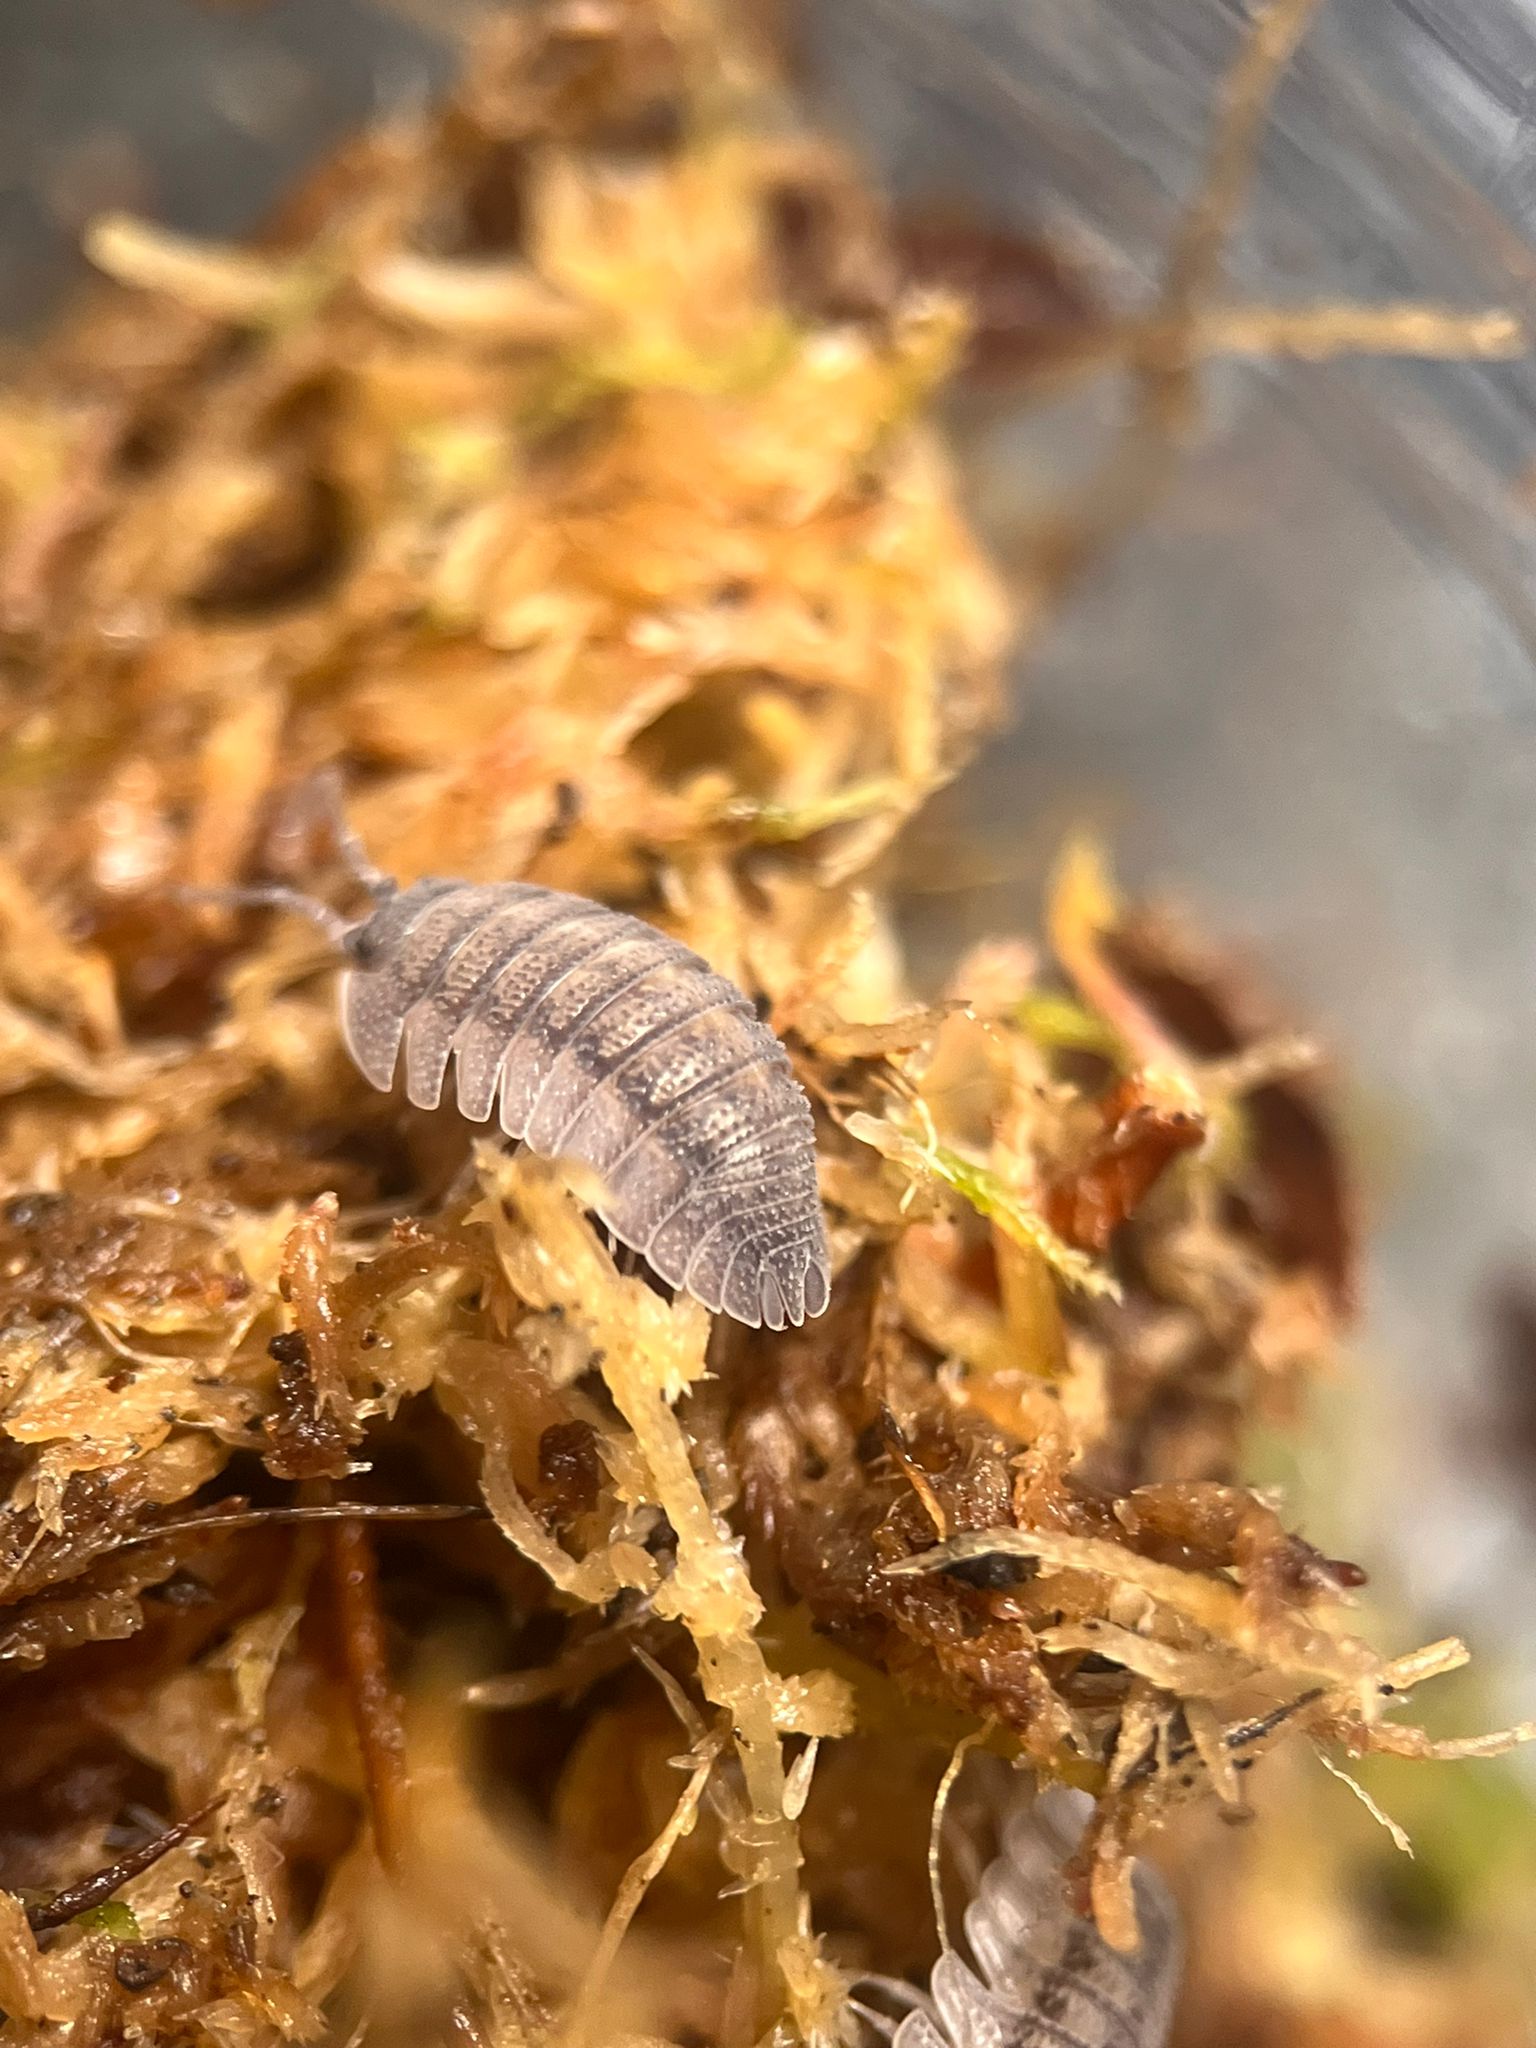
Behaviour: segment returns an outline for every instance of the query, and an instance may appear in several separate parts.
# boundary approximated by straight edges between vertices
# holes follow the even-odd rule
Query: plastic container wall
[[[1532,1563],[1536,1473],[1490,1447],[1521,1448],[1496,1368],[1495,1302],[1536,1268],[1536,371],[1530,359],[1495,367],[1367,361],[1213,369],[1204,431],[1150,520],[1103,560],[1027,663],[1014,730],[947,799],[942,818],[956,839],[983,838],[981,889],[930,903],[921,925],[942,950],[983,927],[1032,919],[1046,862],[1066,827],[1086,816],[1105,828],[1127,877],[1183,896],[1211,930],[1249,943],[1272,983],[1341,1050],[1370,1159],[1375,1232],[1365,1342],[1384,1416],[1362,1475],[1379,1490],[1360,1523],[1320,1506],[1321,1541],[1370,1527],[1370,1562],[1398,1565],[1428,1622],[1506,1643]],[[814,71],[832,109],[902,196],[973,203],[1004,224],[1051,228],[1092,262],[1116,301],[1145,304],[1179,208],[1198,181],[1213,103],[1246,17],[1218,0],[839,0],[814,11]],[[1335,0],[1316,21],[1277,96],[1228,276],[1232,294],[1274,301],[1419,298],[1536,313],[1536,139],[1524,115],[1536,77],[1536,11],[1435,0]],[[1102,436],[1116,393],[1070,407],[989,416],[967,444],[979,502],[995,532],[1017,531]],[[1517,1692],[1536,1678],[1536,1631]]]

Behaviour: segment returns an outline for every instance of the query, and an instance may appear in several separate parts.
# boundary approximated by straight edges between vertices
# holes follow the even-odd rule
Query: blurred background
[[[930,970],[983,929],[1034,927],[1043,872],[1066,827],[1086,817],[1101,825],[1127,881],[1177,895],[1212,934],[1237,940],[1339,1055],[1368,1169],[1374,1241],[1363,1340],[1369,1426],[1315,1462],[1307,1528],[1327,1550],[1362,1556],[1414,1613],[1420,1633],[1465,1632],[1506,1665],[1500,1707],[1529,1713],[1536,1689],[1536,1010],[1536,370],[1528,360],[1491,368],[1380,362],[1222,367],[1209,374],[1202,431],[1151,518],[1099,560],[1023,666],[1013,728],[941,803],[913,857],[912,929]],[[296,170],[366,118],[418,104],[449,74],[470,7],[338,0],[8,0],[0,13],[0,313],[19,347],[80,284],[79,231],[101,209],[128,208],[194,234],[233,235],[256,223]],[[1144,304],[1180,205],[1198,178],[1214,97],[1245,17],[1224,0],[808,0],[783,12],[811,99],[903,203],[952,209],[1061,249],[1106,304]],[[1234,292],[1278,301],[1420,297],[1536,315],[1536,17],[1522,0],[1330,0],[1280,89],[1229,273]],[[978,515],[1005,553],[1069,490],[1112,431],[1121,395],[1110,384],[1058,405],[968,400],[955,413]]]

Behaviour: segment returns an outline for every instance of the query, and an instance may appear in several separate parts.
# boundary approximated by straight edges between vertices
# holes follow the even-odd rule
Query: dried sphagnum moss
[[[1457,1644],[1388,1663],[1339,1624],[1353,1568],[1324,1560],[1235,1478],[1243,1425],[1290,1409],[1347,1309],[1353,1247],[1341,1169],[1293,1043],[1252,1024],[1213,967],[1168,928],[1120,906],[1088,851],[1064,866],[1051,913],[1056,969],[1009,945],[971,957],[936,1010],[912,1010],[871,864],[992,717],[1006,616],[923,408],[965,336],[960,305],[901,283],[855,184],[799,135],[736,43],[690,6],[550,4],[498,30],[444,113],[364,139],[298,202],[259,254],[189,247],[130,222],[102,223],[93,250],[123,283],[7,399],[0,462],[5,711],[0,857],[0,1386],[8,1503],[0,1520],[0,1998],[10,2039],[199,2041],[833,2038],[850,1970],[919,1971],[932,1956],[927,1811],[951,1747],[966,1733],[1099,1794],[1080,1890],[1111,1940],[1128,1941],[1127,1850],[1184,1802],[1241,1802],[1240,1772],[1287,1728],[1342,1750],[1441,1753],[1387,1716],[1395,1695],[1460,1658]],[[190,907],[167,891],[323,859],[291,794],[334,758],[350,765],[355,823],[392,871],[527,877],[637,907],[761,996],[817,1103],[839,1281],[826,1319],[777,1338],[740,1330],[617,1272],[559,1172],[480,1148],[463,1125],[371,1094],[340,1052],[326,967],[307,932]],[[327,1520],[338,1485],[348,1500],[465,1510],[461,1520]]]

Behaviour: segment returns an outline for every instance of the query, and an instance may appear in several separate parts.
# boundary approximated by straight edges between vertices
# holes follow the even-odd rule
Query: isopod
[[[540,1156],[573,1158],[598,1172],[605,1189],[598,1217],[618,1241],[641,1255],[662,1280],[744,1324],[777,1330],[823,1313],[830,1295],[830,1254],[818,1191],[812,1113],[783,1047],[739,989],[685,946],[634,917],[577,895],[532,884],[425,879],[403,889],[374,867],[337,816],[336,840],[374,907],[354,922],[302,892],[276,886],[191,893],[296,910],[320,924],[347,961],[339,998],[344,1042],[360,1073],[380,1091],[392,1088],[403,1055],[405,1095],[424,1110],[440,1105],[451,1061],[457,1106],[473,1122],[497,1116],[502,1130]]]
[[[1079,1837],[1086,1800],[1055,1786],[1010,1814],[1003,1827],[1001,1852],[985,1871],[962,1919],[969,1960],[948,1946],[932,1968],[927,1994],[888,1979],[864,1979],[862,1987],[910,2007],[897,2022],[859,2002],[859,2010],[891,2048],[1165,2048],[1179,1983],[1181,1946],[1176,1908],[1160,1876],[1139,1862],[1133,1876],[1141,1945],[1128,1955],[1111,1948],[1091,1922],[1074,1914],[1068,1900],[1061,1867]]]

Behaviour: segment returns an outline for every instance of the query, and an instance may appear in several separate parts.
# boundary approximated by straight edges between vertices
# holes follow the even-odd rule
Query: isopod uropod
[[[1140,1935],[1139,1949],[1128,1955],[1111,1948],[1092,1923],[1070,1910],[1061,1867],[1081,1832],[1085,1800],[1056,1786],[1008,1816],[999,1855],[987,1868],[962,1920],[970,1960],[948,1947],[932,1969],[927,1995],[887,1979],[865,1979],[860,1987],[910,2008],[897,2020],[873,2009],[861,1998],[858,2009],[892,2048],[1165,2048],[1179,1981],[1181,1948],[1176,1908],[1159,1875],[1145,1864],[1137,1864],[1133,1878]]]
[[[742,992],[686,947],[633,917],[574,894],[530,884],[425,879],[403,889],[374,868],[339,820],[336,839],[375,907],[354,922],[298,891],[277,887],[198,893],[298,910],[322,926],[348,961],[340,994],[346,1048],[364,1077],[382,1091],[392,1087],[403,1050],[405,1093],[420,1108],[439,1105],[451,1060],[459,1110],[478,1123],[497,1113],[502,1130],[541,1156],[574,1158],[599,1172],[606,1190],[598,1215],[617,1240],[643,1256],[661,1279],[745,1324],[779,1329],[821,1314],[829,1299],[830,1257],[817,1186],[812,1112],[781,1045]]]

